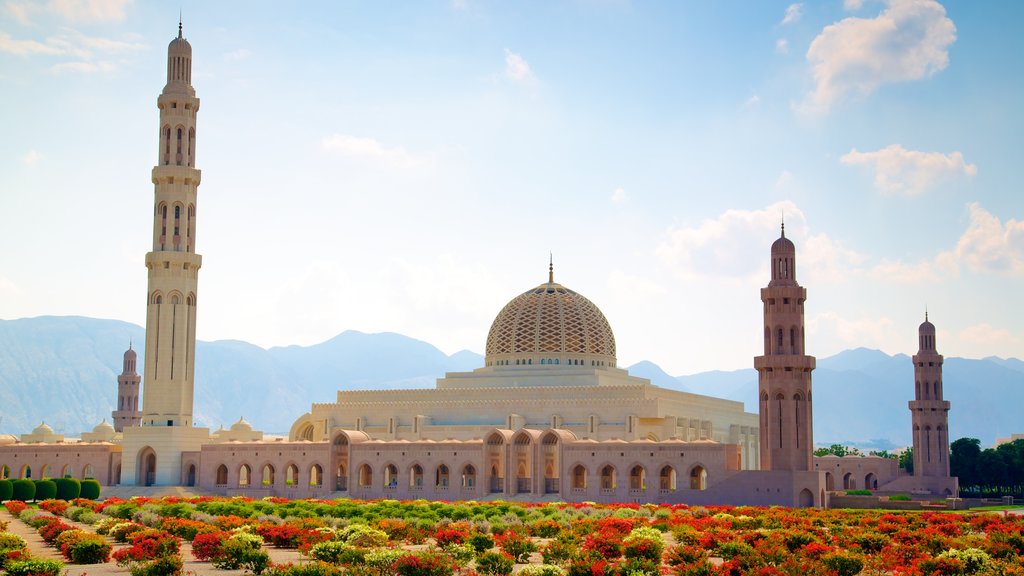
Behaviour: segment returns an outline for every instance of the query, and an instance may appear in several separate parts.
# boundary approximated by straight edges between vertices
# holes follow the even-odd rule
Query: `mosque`
[[[805,352],[804,309],[806,289],[797,283],[796,246],[782,233],[770,248],[771,276],[762,293],[765,350],[753,360],[759,375],[759,414],[744,412],[743,403],[661,388],[617,366],[615,336],[602,311],[585,296],[557,282],[550,264],[546,280],[513,298],[497,315],[487,336],[484,366],[472,371],[445,374],[433,389],[340,391],[333,403],[317,403],[294,421],[287,438],[268,438],[241,419],[225,431],[193,426],[195,333],[200,255],[196,253],[197,193],[202,174],[195,166],[196,120],[200,102],[191,83],[192,49],[179,26],[178,36],[168,45],[167,82],[157,101],[160,118],[158,164],[153,168],[154,200],[152,250],[145,255],[148,278],[143,390],[133,348],[125,352],[113,425],[105,421],[73,442],[43,424],[20,438],[0,435],[0,474],[4,477],[91,476],[104,485],[184,486],[224,495],[472,500],[489,499],[825,506],[831,491],[853,488],[908,491],[940,495],[956,493],[956,478],[949,477],[948,403],[942,397],[942,358],[935,349],[935,327],[926,319],[919,329],[919,351],[915,357],[915,398],[911,403],[915,475],[903,475],[891,458],[814,457],[812,378],[816,359]]]

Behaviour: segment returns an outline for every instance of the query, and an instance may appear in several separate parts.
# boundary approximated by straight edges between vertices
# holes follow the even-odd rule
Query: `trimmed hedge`
[[[82,487],[79,480],[72,478],[59,478],[54,480],[56,487],[56,498],[62,500],[69,501],[80,497]]]
[[[29,501],[34,499],[36,492],[36,485],[31,479],[18,479],[13,481],[12,494],[11,500],[18,500],[24,502]]]
[[[4,479],[0,481],[0,502],[6,501],[12,499],[13,491],[13,485],[12,480]]]
[[[42,479],[34,481],[36,489],[35,492],[35,500],[39,501],[42,500],[54,499],[57,491],[56,483],[52,480],[48,479]]]
[[[80,493],[79,497],[84,499],[95,500],[99,498],[101,490],[100,483],[96,480],[91,478],[80,481]]]

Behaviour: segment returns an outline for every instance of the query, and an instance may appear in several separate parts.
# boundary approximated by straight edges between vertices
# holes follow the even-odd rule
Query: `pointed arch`
[[[610,464],[605,464],[600,470],[600,486],[602,491],[611,491],[617,489],[617,475],[615,467]]]
[[[689,469],[690,489],[703,491],[706,490],[708,477],[706,468],[701,464],[696,464]]]
[[[461,485],[463,489],[471,489],[475,488],[476,482],[476,468],[471,464],[467,464],[462,468]]]
[[[670,492],[676,490],[677,481],[675,468],[670,465],[664,465],[659,472],[659,489],[663,492]]]
[[[226,464],[220,464],[216,470],[215,484],[218,486],[226,486],[228,482],[228,470]]]
[[[637,464],[630,468],[629,477],[629,488],[631,492],[635,492],[646,491],[646,469],[641,464]]]
[[[586,467],[581,464],[576,464],[572,469],[572,489],[578,491],[585,490],[587,487],[587,479],[588,475]]]
[[[422,465],[415,463],[409,468],[409,487],[412,489],[421,489],[423,485],[423,479],[424,475]]]
[[[239,466],[238,473],[238,487],[248,487],[251,482],[251,467],[247,464],[243,464]]]

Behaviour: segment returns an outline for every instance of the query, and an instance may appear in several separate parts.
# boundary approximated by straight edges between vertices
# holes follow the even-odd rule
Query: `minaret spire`
[[[549,279],[548,283],[550,284],[554,283],[553,278],[553,253],[549,251]]]

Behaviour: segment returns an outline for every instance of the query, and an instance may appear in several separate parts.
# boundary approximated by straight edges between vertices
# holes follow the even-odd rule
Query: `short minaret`
[[[931,477],[946,478],[950,477],[949,458],[948,413],[951,404],[943,399],[942,367],[944,357],[936,352],[935,326],[928,320],[927,311],[924,322],[919,326],[919,350],[913,357],[915,377],[915,399],[909,402],[909,407],[912,414],[914,477]]]
[[[813,471],[812,458],[813,452],[811,374],[816,364],[814,356],[805,355],[804,322],[804,306],[807,291],[796,282],[796,261],[794,244],[786,237],[783,223],[781,236],[771,246],[771,280],[767,287],[761,289],[764,320],[764,355],[755,357],[754,364],[759,376],[760,458],[760,470]]]
[[[167,82],[157,102],[160,113],[158,165],[152,169],[152,181],[155,187],[152,251],[147,254],[148,288],[143,408],[142,426],[192,426],[193,404],[197,275],[203,259],[196,252],[196,203],[201,174],[195,167],[196,117],[200,103],[191,84],[192,47],[184,37],[179,23],[178,36],[168,45]]]
[[[118,389],[118,408],[112,412],[113,425],[116,432],[122,432],[125,427],[140,426],[142,412],[139,409],[139,399],[141,378],[136,369],[137,354],[130,345],[129,349],[124,353],[122,373],[117,377]]]
[[[191,84],[192,47],[184,37],[179,22],[178,35],[169,44],[165,85],[157,101],[160,117],[157,164],[152,171],[154,194],[152,249],[146,255],[148,282],[141,426],[124,428],[123,450],[120,483],[130,485],[180,485],[194,481],[197,463],[183,461],[183,454],[196,451],[209,440],[209,429],[193,427],[193,405],[196,337],[197,275],[203,259],[196,253],[197,191],[202,175],[195,167],[196,141],[196,117],[200,103]]]

